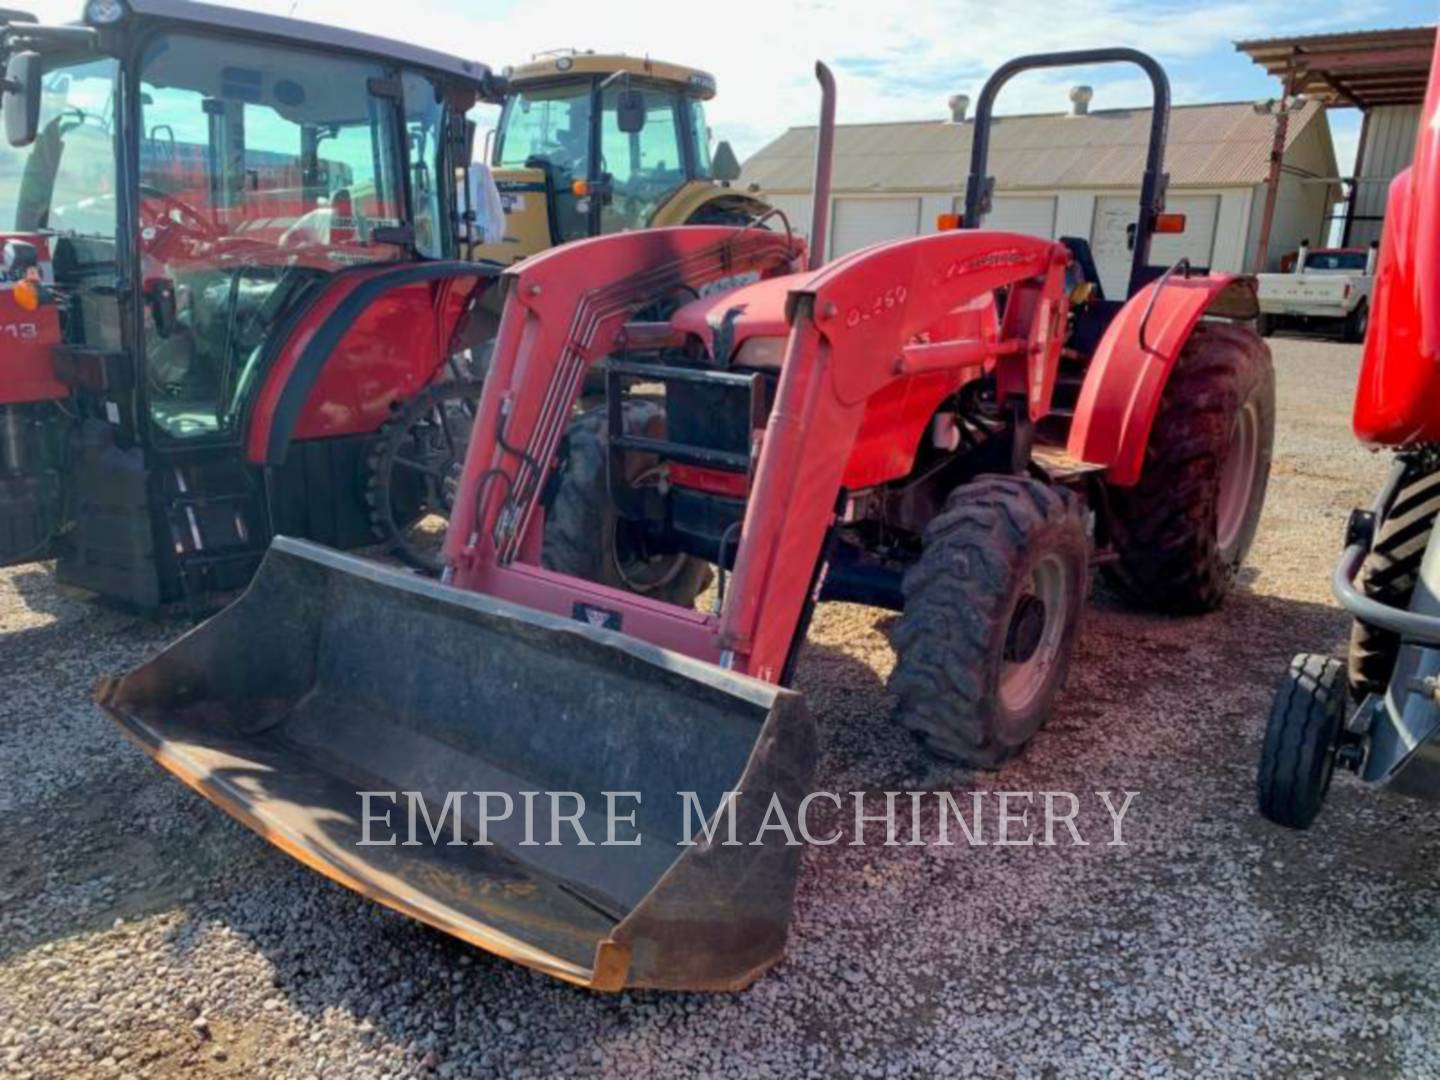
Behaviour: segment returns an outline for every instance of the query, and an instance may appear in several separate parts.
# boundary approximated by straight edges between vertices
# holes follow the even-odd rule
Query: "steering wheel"
[[[142,200],[159,202],[169,211],[158,218],[157,223],[167,228],[173,227],[188,235],[198,239],[212,239],[216,236],[214,226],[199,210],[178,197],[147,184],[142,183],[137,187]]]

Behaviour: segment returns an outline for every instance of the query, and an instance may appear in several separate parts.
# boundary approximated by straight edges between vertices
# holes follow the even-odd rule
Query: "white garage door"
[[[1138,196],[1107,196],[1097,198],[1091,238],[1092,251],[1106,296],[1112,299],[1124,299],[1127,288],[1132,254],[1128,245],[1127,230],[1138,218]],[[1183,234],[1157,236],[1153,238],[1150,261],[1152,265],[1168,267],[1187,256],[1195,268],[1208,268],[1211,264],[1219,206],[1219,196],[1169,196],[1166,201],[1166,211],[1186,214],[1186,228]]]
[[[993,198],[991,211],[984,219],[983,227],[988,230],[1007,231],[1050,239],[1054,237],[1056,214],[1056,197],[1006,196],[997,196]],[[963,200],[957,200],[961,205],[956,207],[958,213],[963,206]]]
[[[920,200],[916,198],[835,198],[833,206],[834,215],[830,256],[836,257],[879,242],[917,235],[919,231],[920,215]]]

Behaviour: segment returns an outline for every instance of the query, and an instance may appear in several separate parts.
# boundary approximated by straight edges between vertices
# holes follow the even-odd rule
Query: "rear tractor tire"
[[[1269,349],[1252,329],[1233,323],[1203,322],[1195,326],[1168,379],[1150,437],[1138,484],[1131,488],[1109,488],[1107,524],[1119,559],[1106,569],[1107,577],[1138,607],[1178,614],[1212,611],[1223,602],[1253,542],[1266,495],[1274,440],[1275,378]]]
[[[386,551],[413,568],[435,577],[443,570],[442,548],[483,386],[483,382],[467,380],[434,384],[400,407],[384,425],[368,459],[366,496],[373,532]]]
[[[1385,516],[1376,525],[1373,543],[1357,578],[1357,586],[1368,597],[1391,607],[1408,610],[1435,522],[1440,518],[1440,463],[1426,456],[1411,460]],[[1348,656],[1348,676],[1351,694],[1357,701],[1369,694],[1385,694],[1394,669],[1400,645],[1397,635],[1358,620],[1353,623]]]
[[[1307,829],[1319,814],[1332,780],[1344,723],[1346,703],[1345,668],[1339,660],[1315,654],[1296,655],[1275,697],[1266,731],[1257,779],[1258,806],[1262,815],[1274,823],[1297,830]]]
[[[896,719],[937,756],[978,768],[996,768],[1021,750],[1045,721],[1064,681],[1089,582],[1089,538],[1086,517],[1078,500],[1069,493],[1032,479],[992,476],[958,487],[924,532],[922,555],[903,577],[904,611],[893,634],[897,660],[889,686],[897,701]]]
[[[568,430],[566,456],[553,502],[547,511],[541,562],[547,569],[689,608],[710,583],[711,573],[707,562],[680,552],[649,552],[641,529],[618,514],[610,496],[608,477],[607,411],[602,408],[586,412],[573,421]],[[664,410],[654,402],[631,400],[626,403],[625,422],[627,432],[662,437],[664,428]]]

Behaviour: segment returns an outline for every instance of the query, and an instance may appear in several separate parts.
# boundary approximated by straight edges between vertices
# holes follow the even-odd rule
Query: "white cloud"
[[[482,60],[498,68],[525,60],[538,50],[566,46],[651,55],[708,69],[719,79],[719,95],[708,110],[718,138],[731,138],[742,157],[793,124],[811,122],[819,102],[812,73],[814,59],[825,58],[838,74],[841,122],[944,117],[949,95],[962,92],[976,96],[986,74],[1006,59],[1023,53],[1113,45],[1136,45],[1173,64],[1228,48],[1233,39],[1309,29],[1365,17],[1377,0],[1353,0],[1342,13],[1300,14],[1290,0],[1223,0],[1207,6],[1137,0],[1020,0],[1001,7],[985,0],[798,0],[792,3],[737,0],[720,8],[676,4],[671,0],[629,0],[625,3],[583,4],[570,0],[521,0],[489,6],[466,0],[405,0],[400,4],[336,0],[228,0],[235,5],[308,19],[396,37]],[[1002,97],[1001,112],[1065,109],[1065,89],[1079,80],[1097,85],[1095,108],[1148,101],[1147,86],[1123,69],[1021,76]],[[1231,53],[1211,84],[1177,87],[1177,100],[1225,97],[1225,71],[1249,72],[1249,60]],[[52,19],[69,16],[72,0],[19,1]]]

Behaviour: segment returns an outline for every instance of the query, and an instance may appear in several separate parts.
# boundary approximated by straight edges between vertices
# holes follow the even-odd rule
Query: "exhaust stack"
[[[810,241],[809,268],[813,270],[825,265],[826,257],[832,175],[837,91],[833,74],[825,63],[817,61],[815,71],[822,95],[820,120],[818,129]]]

